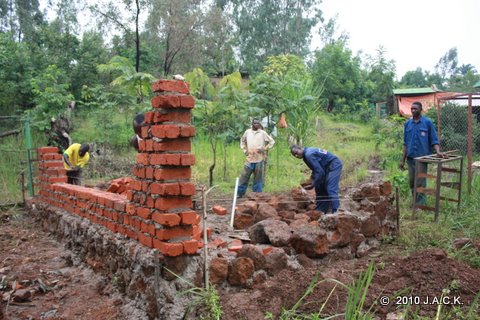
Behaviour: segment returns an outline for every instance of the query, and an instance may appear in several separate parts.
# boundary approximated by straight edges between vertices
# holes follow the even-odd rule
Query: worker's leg
[[[327,213],[331,205],[331,202],[329,201],[327,191],[323,182],[318,185],[315,186],[316,198],[316,210],[321,211],[324,213]]]
[[[341,175],[342,169],[342,163],[339,159],[332,161],[329,166],[326,179],[326,187],[329,199],[332,204],[332,213],[335,213],[338,209],[340,204],[339,197],[339,183]]]
[[[255,163],[254,166],[254,173],[253,188],[252,186],[253,192],[262,192],[263,190],[264,161],[260,161],[262,162]]]
[[[409,177],[409,184],[411,191],[413,197],[414,192],[415,172],[415,160],[412,158],[407,158],[408,169]],[[420,205],[425,205],[425,195],[422,193],[417,192],[417,195],[415,200],[415,204]],[[417,187],[426,187],[426,178],[418,178],[417,181]],[[426,173],[427,171],[427,164],[425,163],[421,163],[420,161],[419,166],[419,173]]]
[[[237,193],[238,197],[242,197],[245,195],[248,185],[251,173],[253,172],[252,166],[249,162],[245,162],[239,181],[239,185]]]
[[[67,178],[67,183],[70,184],[74,184],[74,171],[67,170],[66,172]]]

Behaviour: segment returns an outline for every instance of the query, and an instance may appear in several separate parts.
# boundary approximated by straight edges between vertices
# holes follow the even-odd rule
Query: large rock
[[[266,259],[261,248],[255,245],[247,244],[246,243],[238,253],[238,257],[248,257],[254,262],[255,270],[265,269],[264,268],[266,264]]]
[[[237,204],[236,209],[237,212],[247,214],[253,215],[256,213],[258,206],[258,205],[255,201],[251,201],[249,200],[241,203]]]
[[[294,229],[290,242],[291,245],[296,251],[299,254],[303,253],[310,258],[316,258],[325,256],[329,251],[329,246],[326,231],[317,227],[313,227],[306,225]]]
[[[226,258],[220,257],[216,257],[211,260],[209,268],[209,274],[210,282],[213,284],[220,284],[224,282],[227,278],[228,274],[228,261]]]
[[[246,229],[254,224],[254,217],[253,215],[240,212],[236,213],[235,212],[234,221],[234,228],[237,229]]]
[[[251,258],[245,257],[239,257],[234,260],[229,268],[228,281],[231,285],[244,286],[247,284],[247,280],[252,276],[255,270],[254,263]]]
[[[333,215],[327,215],[323,216],[320,220],[320,227],[326,230],[330,248],[335,248],[347,246],[352,240],[353,235],[359,230],[360,226],[360,222],[357,216],[351,213],[341,213]]]
[[[284,246],[288,245],[291,235],[291,230],[287,223],[279,220],[267,219],[268,220],[263,220],[250,227],[249,232],[250,238],[253,243],[271,244],[275,246]]]
[[[359,217],[361,224],[360,231],[365,237],[369,237],[374,236],[380,233],[381,229],[381,223],[380,221],[374,214],[366,213],[366,215]]]
[[[255,222],[258,222],[266,219],[273,218],[278,218],[278,216],[277,212],[274,207],[266,203],[259,203],[257,212],[254,216]]]
[[[288,261],[288,257],[286,253],[282,249],[278,248],[273,248],[273,250],[265,257],[266,259],[266,265],[265,269],[269,275],[273,276],[274,275],[287,267]]]

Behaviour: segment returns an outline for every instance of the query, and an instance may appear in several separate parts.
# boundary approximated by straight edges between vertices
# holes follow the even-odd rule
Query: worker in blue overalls
[[[331,153],[320,148],[307,147],[302,148],[294,144],[291,148],[292,155],[303,160],[312,171],[311,178],[311,185],[304,186],[305,189],[310,189],[315,188],[316,196],[316,210],[321,211],[326,214],[329,213],[330,207],[332,213],[336,213],[339,207],[339,185],[342,169],[342,162],[338,157]]]

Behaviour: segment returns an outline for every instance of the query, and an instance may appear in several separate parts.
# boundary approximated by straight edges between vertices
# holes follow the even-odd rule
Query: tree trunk
[[[210,141],[210,143],[212,148],[213,156],[213,162],[211,166],[209,168],[209,187],[212,187],[213,185],[213,175],[214,169],[216,165],[216,152],[217,144],[216,139],[214,139]]]
[[[140,9],[139,0],[136,0],[136,9],[137,7],[135,22],[136,31],[135,29],[136,35],[135,33],[136,41],[135,39],[136,51],[136,72],[139,72],[140,64],[140,46],[139,27],[139,21]]]

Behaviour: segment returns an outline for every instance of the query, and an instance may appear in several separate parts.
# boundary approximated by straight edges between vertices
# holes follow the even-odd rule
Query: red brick
[[[188,95],[186,96],[180,96],[180,106],[183,108],[194,108],[195,104],[195,100],[193,97],[193,96]]]
[[[142,181],[141,184],[141,191],[146,192],[148,191],[150,183],[148,182],[150,181]]]
[[[109,221],[107,221],[107,228],[113,232],[115,232],[113,233],[117,232],[117,228],[116,223]]]
[[[182,243],[169,243],[161,241],[155,238],[153,240],[153,244],[154,248],[158,249],[162,254],[166,256],[170,256],[174,257],[175,256],[179,256],[183,253],[184,247]]]
[[[133,175],[139,178],[146,178],[145,167],[135,166],[132,171]],[[152,177],[153,179],[153,174]]]
[[[156,199],[155,204],[155,208],[156,208],[163,211],[180,208],[191,208],[192,206],[192,200],[189,198],[183,198],[175,197],[167,198],[164,197]]]
[[[273,250],[273,248],[271,247],[264,247],[262,251],[263,255],[267,255],[271,253]]]
[[[193,228],[190,226],[186,227],[176,227],[161,229],[157,229],[156,232],[156,237],[160,240],[168,240],[180,237],[186,237],[186,236],[190,237],[192,234]]]
[[[146,150],[145,143],[145,141],[147,140],[143,139],[138,141],[139,149],[140,151],[144,151]]]
[[[152,154],[150,160],[150,164],[153,165],[173,165],[177,166],[181,164],[181,159],[182,155],[180,154]]]
[[[187,83],[183,81],[179,80],[174,80],[162,79],[152,84],[152,91],[155,92],[176,92],[184,94],[189,94],[189,87]]]
[[[161,181],[172,180],[186,179],[190,179],[191,177],[191,168],[187,167],[183,167],[179,168],[167,168],[155,169],[154,175],[154,179]]]
[[[147,234],[140,232],[138,234],[138,239],[140,243],[150,248],[153,248],[153,241],[152,237],[148,234]]]
[[[159,95],[151,99],[151,104],[153,108],[176,108],[180,107],[180,100],[178,96],[172,95]]]
[[[128,201],[132,201],[133,199],[133,194],[132,190],[127,190],[126,195],[126,197]],[[126,209],[122,210],[125,211],[126,211]]]
[[[63,168],[64,166],[63,161],[46,161],[41,164],[44,168]],[[39,166],[40,168],[40,163]]]
[[[181,165],[184,166],[190,166],[195,164],[195,156],[192,154],[182,154],[181,159]]]
[[[147,220],[151,219],[151,210],[148,208],[141,207],[137,207],[135,212],[137,216],[141,217],[143,219]]]
[[[132,203],[128,203],[126,206],[126,212],[130,215],[135,215],[136,209],[136,208],[135,204]]]
[[[58,148],[56,147],[40,147],[42,148],[38,148],[37,151],[40,154],[54,153],[58,153]]]
[[[150,111],[151,112],[145,112],[144,115],[144,120],[145,118],[144,122],[148,124],[149,124],[153,123],[154,119],[154,112]]]
[[[136,163],[138,164],[147,165],[151,164],[149,162],[149,154],[145,153],[138,153],[136,157]]]
[[[150,138],[149,137],[149,127],[147,126],[142,126],[140,130],[140,134],[139,134],[142,139]]]
[[[180,131],[179,135],[182,137],[194,137],[195,135],[195,127],[191,126],[182,126],[181,128],[180,126]]]
[[[189,110],[175,109],[176,110],[170,109],[160,109],[155,111],[154,118],[154,123],[172,122],[177,123],[190,123],[191,121],[191,111]]]
[[[131,228],[126,228],[126,232],[128,237],[132,239],[137,240],[139,236],[138,232],[135,230]]]
[[[190,152],[191,150],[191,142],[189,138],[180,138],[182,139],[177,139],[173,140],[158,142],[154,142],[154,151],[186,151]]]
[[[142,140],[145,141],[145,145],[144,149],[138,148],[142,151],[146,151],[149,152],[154,151],[154,141],[150,139],[146,140]]]
[[[145,178],[148,179],[153,179],[155,175],[155,168],[153,167],[147,167],[143,168],[145,169]]]
[[[180,194],[184,196],[191,196],[196,194],[196,188],[194,183],[180,183]]]
[[[199,220],[199,215],[194,211],[186,211],[180,213],[181,223],[185,225],[193,225],[198,224]]]
[[[234,239],[228,246],[228,250],[233,252],[237,252],[240,251],[243,245],[242,241],[238,239]]]
[[[155,199],[153,197],[149,196],[148,195],[145,203],[145,206],[149,208],[155,208]]]
[[[186,254],[196,254],[199,247],[198,242],[197,240],[188,240],[183,242],[182,241],[183,247],[183,252]]]
[[[125,212],[126,208],[127,201],[125,200],[116,200],[114,203],[114,209],[121,212]]]
[[[216,205],[212,207],[212,210],[215,214],[223,216],[223,215],[227,215],[228,212],[227,209],[219,205]]]
[[[177,138],[180,134],[180,127],[176,125],[156,125],[151,127],[151,131],[153,136],[155,137],[162,138]]]
[[[180,195],[180,185],[177,183],[152,183],[150,187],[150,193],[154,194],[165,195],[171,195],[175,196],[176,195]]]
[[[152,214],[152,220],[165,226],[171,227],[179,225],[181,221],[181,217],[178,215],[174,213],[161,213],[157,211]]]
[[[67,182],[67,178],[66,176],[64,177],[50,177],[48,178],[48,182],[53,183],[65,183]]]
[[[127,235],[126,229],[125,226],[124,226],[120,224],[118,224],[117,227],[117,232],[121,234],[122,235]]]

